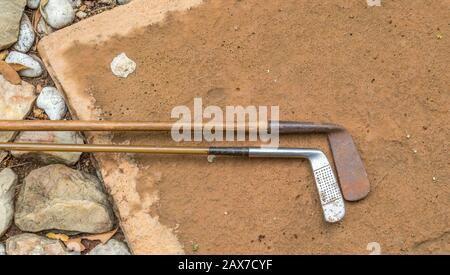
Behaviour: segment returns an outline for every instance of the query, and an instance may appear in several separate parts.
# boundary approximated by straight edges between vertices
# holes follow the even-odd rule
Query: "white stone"
[[[367,5],[370,7],[377,6],[381,6],[381,0],[367,0]]]
[[[39,7],[40,1],[41,0],[27,0],[27,7],[31,9],[37,9]]]
[[[114,239],[110,239],[106,244],[100,244],[98,245],[90,251],[87,255],[131,255],[126,244],[122,242],[118,241]]]
[[[12,63],[19,64],[26,66],[28,69],[23,70],[19,72],[19,75],[26,77],[38,77],[42,75],[43,71],[42,67],[39,61],[35,60],[36,59],[31,56],[17,51],[11,51],[7,57],[5,61],[8,63]]]
[[[13,45],[13,49],[17,51],[25,53],[29,51],[33,45],[35,40],[35,35],[32,24],[30,20],[26,14],[24,14],[21,20],[18,41]]]
[[[43,18],[40,18],[40,19],[37,25],[36,30],[41,36],[47,35],[53,32],[55,30],[50,26],[49,26]]]
[[[114,75],[125,78],[130,74],[134,72],[136,68],[136,64],[133,60],[129,59],[125,53],[121,53],[116,57],[113,60],[111,64],[111,69]]]
[[[43,10],[43,16],[46,21],[52,28],[59,29],[71,24],[75,18],[75,12],[70,1],[66,0],[49,0],[45,6]]]
[[[83,19],[87,17],[87,13],[82,11],[78,11],[76,14],[76,17],[80,19]]]
[[[11,224],[13,219],[14,213],[14,201],[15,187],[18,181],[18,176],[9,168],[4,168],[0,173],[0,237],[7,231]]]
[[[56,88],[52,87],[44,87],[38,97],[36,103],[38,108],[42,108],[51,120],[61,120],[65,115],[67,111],[66,104],[64,98],[61,94]]]
[[[20,85],[14,85],[6,81],[0,74],[0,120],[20,120],[25,118],[30,112],[36,97],[34,93],[35,87],[32,85],[24,81],[22,81]],[[14,136],[16,132],[4,131],[0,131],[0,142],[7,142],[11,140]]]
[[[68,131],[53,131],[49,132],[45,131],[25,131],[19,133],[15,140],[16,143],[41,143],[72,144],[84,144],[84,141],[82,137],[78,132]],[[15,151],[11,151],[12,156],[16,158],[29,159],[34,159],[46,164],[61,163],[68,165],[73,165],[79,160],[82,153],[80,152],[51,152],[53,151],[45,152]]]

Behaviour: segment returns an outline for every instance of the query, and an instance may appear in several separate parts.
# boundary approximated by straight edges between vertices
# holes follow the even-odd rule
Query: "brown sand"
[[[329,225],[323,221],[313,180],[307,162],[287,160],[252,160],[220,158],[210,165],[205,158],[182,157],[133,156],[134,161],[141,169],[136,188],[141,198],[157,195],[160,199],[148,212],[165,226],[172,228],[184,246],[186,253],[193,253],[191,246],[198,243],[198,253],[370,253],[365,249],[370,242],[379,242],[383,253],[450,253],[449,110],[450,58],[449,1],[385,1],[382,8],[367,8],[365,1],[259,1],[255,0],[237,1],[209,1],[184,13],[172,13],[164,22],[139,29],[126,36],[117,36],[101,44],[76,44],[64,54],[70,69],[63,73],[75,80],[82,91],[93,96],[104,119],[137,120],[169,120],[172,107],[179,105],[192,106],[194,96],[202,97],[205,105],[279,105],[282,120],[328,121],[345,125],[353,135],[365,162],[372,188],[371,194],[364,201],[347,204],[347,216],[341,224]],[[137,71],[126,80],[113,77],[109,67],[111,60],[122,51],[137,62]],[[165,134],[135,135],[117,133],[113,137],[114,142],[138,144],[173,144]],[[323,148],[330,157],[325,137],[283,137],[281,145],[302,147],[310,146]],[[144,206],[134,203],[130,211],[138,211]]]

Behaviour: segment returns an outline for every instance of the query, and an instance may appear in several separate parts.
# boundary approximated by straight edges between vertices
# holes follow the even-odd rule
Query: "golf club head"
[[[366,171],[356,146],[349,132],[345,130],[338,131],[335,131],[328,133],[328,139],[333,156],[336,169],[339,178],[340,184],[344,198],[348,201],[357,201],[366,197],[370,191],[370,185]]]
[[[300,158],[307,158],[309,161],[313,171],[315,182],[319,195],[324,217],[327,222],[334,223],[343,219],[345,215],[345,207],[343,198],[337,181],[332,169],[326,156],[321,150],[315,149],[287,148],[249,148],[249,157],[277,157]]]

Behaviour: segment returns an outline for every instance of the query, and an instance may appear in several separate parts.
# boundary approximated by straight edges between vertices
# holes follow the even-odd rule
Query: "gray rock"
[[[17,143],[47,143],[70,144],[83,144],[84,142],[82,137],[79,133],[75,132],[67,131],[60,132],[32,131],[19,132],[19,134],[14,141]],[[59,163],[63,163],[68,165],[72,165],[76,163],[80,159],[81,153],[79,152],[39,152],[17,151],[11,151],[12,155],[17,158],[29,158],[34,159],[47,164]]]
[[[71,1],[67,0],[49,0],[43,9],[43,16],[46,21],[52,28],[59,29],[71,24],[75,18],[75,12],[73,7]]]
[[[67,111],[66,104],[64,98],[60,92],[56,88],[52,87],[44,87],[40,93],[37,99],[37,107],[43,109],[50,119],[51,120],[61,120],[65,115]]]
[[[6,242],[6,253],[9,255],[70,255],[74,253],[69,252],[59,240],[55,240],[49,239],[38,235],[27,233],[22,234],[18,235],[8,238]]]
[[[37,9],[39,7],[40,1],[41,0],[27,0],[27,7],[31,9]]]
[[[98,245],[90,251],[87,255],[131,255],[126,244],[122,242],[118,241],[114,239],[110,239],[106,244],[100,244]]]
[[[30,20],[26,14],[24,14],[21,21],[19,34],[18,41],[13,45],[13,49],[20,52],[25,53],[29,51],[33,45],[35,40],[35,35],[32,24]]]
[[[4,244],[0,243],[0,255],[6,255],[6,249]]]
[[[39,77],[43,72],[41,61],[36,59],[36,58],[26,54],[16,51],[11,51],[5,60],[7,63],[20,64],[25,66],[29,68],[19,72],[19,75],[26,77]]]
[[[71,169],[63,165],[56,164],[40,168],[33,171],[25,178],[23,185],[16,202],[15,223],[22,231],[36,232],[51,229],[90,233],[100,233],[110,231],[114,225],[114,217],[107,196],[103,191],[100,183],[95,177],[76,170]]]
[[[18,176],[9,168],[4,168],[0,173],[0,237],[7,231],[11,224],[14,212],[14,200],[13,202],[15,191],[15,187],[18,181]]]
[[[34,93],[35,88],[30,84],[24,81],[19,85],[13,85],[7,81],[0,74],[0,120],[21,120],[25,118],[31,110],[36,97]],[[14,136],[16,132],[6,132],[2,131],[0,134],[0,142],[7,142],[11,140]]]
[[[126,4],[132,1],[133,0],[117,0],[117,4],[121,5]]]
[[[18,38],[21,18],[22,18],[23,11],[26,4],[26,0],[0,0],[0,50],[8,48],[16,42]]]
[[[99,3],[105,4],[109,5],[116,4],[116,0],[99,0]]]

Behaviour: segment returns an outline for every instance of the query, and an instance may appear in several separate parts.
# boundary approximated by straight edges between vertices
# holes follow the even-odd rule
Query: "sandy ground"
[[[126,36],[117,36],[102,43],[75,43],[63,56],[69,68],[64,74],[76,82],[81,91],[92,96],[104,119],[137,120],[169,120],[171,108],[180,105],[192,106],[193,97],[202,97],[204,105],[280,105],[281,120],[327,121],[345,125],[353,135],[365,162],[372,188],[370,196],[361,202],[347,204],[347,216],[341,224],[329,225],[323,221],[313,179],[306,162],[285,160],[251,160],[220,158],[210,165],[205,158],[177,157],[131,156],[141,171],[136,189],[142,198],[158,193],[159,201],[146,212],[174,231],[187,253],[259,253],[282,254],[368,253],[367,244],[373,242],[379,243],[383,253],[450,253],[449,116],[450,97],[449,93],[450,1],[383,1],[383,8],[368,8],[364,1],[233,1],[209,1],[186,12],[171,13],[164,22],[138,29]],[[118,79],[111,74],[109,67],[111,60],[122,51],[138,63],[137,72],[126,79]],[[133,135],[118,133],[111,138],[116,143],[149,144],[173,144],[165,134]],[[330,157],[325,137],[300,136],[283,138],[281,144],[287,146],[323,148]],[[133,204],[130,211],[140,211],[143,205]]]

